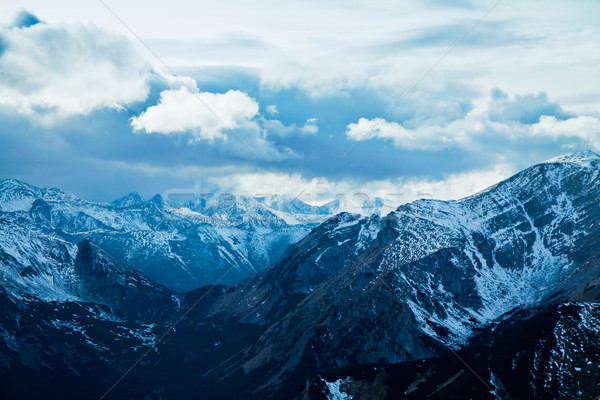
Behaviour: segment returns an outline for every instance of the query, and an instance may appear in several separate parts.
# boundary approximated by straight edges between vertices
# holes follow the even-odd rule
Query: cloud
[[[328,96],[360,87],[381,91],[399,87],[406,90],[418,81],[420,88],[426,88],[435,80],[481,86],[487,89],[498,85],[512,89],[525,88],[529,91],[547,90],[560,96],[586,91],[600,80],[591,66],[597,64],[598,56],[591,44],[598,41],[599,33],[590,17],[598,9],[589,2],[584,2],[574,7],[565,2],[554,2],[542,12],[534,12],[530,2],[524,1],[517,6],[521,14],[514,14],[515,8],[497,7],[487,16],[488,6],[473,3],[473,7],[449,7],[448,2],[434,1],[430,2],[405,2],[402,6],[392,2],[356,3],[349,12],[332,6],[326,8],[302,30],[304,37],[299,38],[291,32],[286,35],[287,43],[279,43],[278,52],[261,52],[262,81],[265,86],[278,90],[293,87],[301,88],[314,96]],[[271,42],[282,42],[284,37],[272,35]],[[434,66],[434,70],[422,81],[423,74]],[[240,64],[251,62],[245,58]],[[331,16],[336,11],[340,16]]]
[[[277,106],[275,105],[269,105],[265,107],[268,114],[274,115],[278,114]]]
[[[302,133],[314,135],[314,134],[318,133],[317,119],[315,118],[311,118],[307,119],[304,125],[301,129]]]
[[[21,11],[17,16],[15,19],[13,26],[20,28],[27,28],[38,24],[42,22],[41,21],[37,16],[26,11]]]
[[[473,105],[471,101],[465,97],[473,95],[467,87],[463,86],[459,88],[453,85],[444,85],[444,87],[438,90],[432,91],[421,90],[417,89],[409,93],[402,95],[402,101],[395,107],[391,109],[389,114],[396,119],[401,120],[404,127],[413,129],[420,126],[427,125],[441,124],[456,120],[464,117],[473,109]],[[393,98],[392,101],[396,102],[398,98]]]
[[[317,120],[313,118],[307,119],[303,126],[292,125],[284,125],[281,121],[268,119],[259,114],[259,103],[244,92],[237,90],[230,90],[224,93],[200,92],[195,80],[189,77],[176,77],[158,72],[171,88],[161,92],[157,104],[149,107],[138,115],[130,118],[129,122],[134,132],[149,134],[157,134],[169,136],[182,136],[191,138],[191,142],[206,141],[214,145],[222,152],[248,158],[275,161],[301,157],[301,155],[285,145],[273,143],[272,137],[286,137],[294,134],[305,135],[315,135],[318,131]]]
[[[347,126],[347,133],[348,138],[358,141],[366,140],[373,138],[390,139],[401,144],[403,141],[414,141],[414,137],[413,133],[407,130],[401,125],[395,122],[389,122],[382,118],[375,118],[371,120],[364,118],[360,118],[357,123],[352,123]]]
[[[23,13],[19,18],[16,26],[0,29],[0,105],[30,116],[48,116],[60,118],[77,115],[85,115],[99,109],[119,109],[134,102],[143,101],[148,95],[151,66],[139,56],[130,42],[121,36],[112,34],[99,28],[79,25],[71,26],[57,26],[41,23],[33,14]]]
[[[340,200],[345,211],[360,213],[363,201],[379,197],[388,199],[389,212],[403,204],[424,198],[447,200],[459,199],[476,193],[509,177],[515,172],[515,168],[507,164],[499,164],[490,168],[449,175],[437,180],[431,179],[402,178],[379,180],[372,180],[367,182],[348,179],[333,180],[325,177],[307,179],[300,174],[290,174],[273,172],[231,173],[209,178],[209,183],[216,186],[223,192],[240,194],[259,197],[276,194],[292,196],[311,204],[319,205],[336,199]]]
[[[590,116],[581,116],[564,120],[560,120],[553,116],[541,116],[539,122],[531,126],[531,132],[533,135],[546,136],[556,139],[563,137],[572,138],[578,138],[588,142],[595,150],[600,151],[600,119]]]
[[[310,135],[314,135],[318,133],[318,127],[316,118],[310,118],[305,121],[304,125],[300,126],[294,124],[288,125],[284,125],[281,121],[277,120],[270,120],[265,118],[261,118],[260,124],[267,134],[272,135],[276,135],[281,137],[285,137],[293,134]]]
[[[316,95],[340,94],[354,88],[374,88],[380,90],[411,87],[432,65],[437,67],[418,87],[424,87],[437,80],[475,84],[484,87],[524,88],[528,91],[548,90],[559,97],[581,93],[598,86],[599,78],[595,68],[599,56],[595,46],[599,36],[597,25],[598,4],[592,1],[576,2],[554,1],[542,10],[529,0],[512,7],[497,7],[482,19],[490,5],[476,2],[431,0],[427,2],[411,0],[400,4],[388,1],[354,2],[350,8],[339,2],[321,4],[306,2],[296,5],[291,14],[288,7],[272,0],[257,4],[230,3],[214,4],[208,9],[200,4],[186,4],[187,13],[181,13],[177,7],[165,8],[123,7],[124,19],[136,20],[135,30],[164,61],[178,72],[186,68],[211,67],[216,69],[233,68],[253,68],[265,86],[272,88],[300,88]],[[120,22],[110,15],[79,7],[70,7],[68,14],[61,9],[38,1],[37,9],[50,20],[94,20],[121,30]],[[441,55],[462,37],[460,44],[438,65]],[[220,23],[224,14],[240,23],[226,24]],[[1,11],[9,13],[14,6],[6,2]]]
[[[426,4],[427,3],[437,6],[444,7],[454,7],[473,8],[474,4],[470,1],[466,0],[456,0],[452,2],[448,2],[444,0],[426,0]]]
[[[225,93],[191,92],[186,85],[176,89],[171,89],[161,92],[158,104],[148,108],[137,117],[132,117],[130,122],[135,132],[156,133],[168,135],[190,133],[195,140],[204,139],[210,141],[217,139],[228,140],[224,130],[236,129],[250,122],[258,113],[259,107],[257,102],[246,94],[237,90],[230,90]]]
[[[518,121],[523,124],[532,124],[538,122],[542,116],[551,116],[562,120],[574,117],[572,113],[567,112],[557,103],[549,102],[546,92],[533,93],[529,93],[522,95],[516,95],[511,99],[507,93],[495,87],[491,92],[490,101],[488,106],[489,110],[489,117],[491,121],[496,122]]]
[[[302,155],[298,153],[291,148],[282,144],[275,143],[260,124],[260,119],[256,119],[246,123],[228,134],[228,140],[217,141],[213,144],[221,154],[230,154],[242,159],[249,160],[275,162],[280,162],[284,160],[302,158]]]
[[[478,125],[476,121],[466,120],[458,120],[447,126],[429,126],[414,130],[404,128],[402,125],[396,122],[389,122],[382,118],[376,118],[372,119],[360,118],[357,123],[348,124],[346,134],[349,139],[356,141],[361,141],[375,138],[391,140],[397,148],[431,150],[453,147],[464,147],[470,140],[470,136],[467,132],[466,128],[470,131],[478,130]],[[462,130],[460,125],[463,125]]]
[[[395,147],[411,150],[429,150],[438,151],[446,149],[461,149],[471,151],[489,148],[490,143],[510,142],[512,144],[538,138],[547,137],[555,140],[578,139],[597,150],[600,150],[600,120],[593,116],[577,116],[562,109],[559,104],[549,102],[546,93],[515,95],[513,99],[499,89],[493,89],[486,108],[472,111],[461,118],[446,122],[423,123],[410,130],[400,123],[379,118],[368,119],[359,117],[358,122],[348,124],[346,128],[346,138],[355,141],[362,141],[376,138],[391,141]]]
[[[465,21],[454,22],[428,26],[425,30],[421,28],[409,31],[399,39],[381,44],[373,49],[384,52],[403,51],[414,49],[421,49],[429,47],[450,47],[460,38],[464,36],[467,29]],[[514,30],[514,24],[505,24],[505,21],[489,21],[483,20],[476,26],[476,31],[471,34],[467,35],[461,40],[460,45],[462,47],[468,46],[486,48],[505,47],[520,43],[531,45],[537,43],[540,39],[534,36],[521,34]]]

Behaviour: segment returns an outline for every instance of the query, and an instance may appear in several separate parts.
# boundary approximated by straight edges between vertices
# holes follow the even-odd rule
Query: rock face
[[[3,299],[11,307],[22,307],[22,315],[38,315],[37,321],[52,321],[54,317],[35,311],[38,304],[58,304],[62,307],[92,304],[122,324],[137,324],[137,332],[153,320],[150,332],[157,337],[176,321],[177,325],[110,394],[109,398],[197,398],[199,392],[216,399],[369,398],[591,398],[600,394],[600,377],[594,372],[600,362],[592,344],[597,340],[597,303],[600,298],[600,156],[588,152],[564,156],[530,168],[474,196],[451,202],[424,200],[405,205],[384,217],[342,213],[326,220],[291,247],[270,267],[233,285],[208,287],[177,296],[139,275],[87,241],[74,246],[69,241],[24,229],[19,236],[6,233],[9,242],[3,242]],[[29,367],[8,344],[19,335],[11,319],[3,316],[4,368],[17,381]],[[70,374],[75,381],[101,396],[107,381]],[[148,349],[139,343],[122,357],[131,364]],[[138,299],[153,305],[150,311],[139,311]],[[182,320],[173,311],[176,303],[187,312]],[[77,361],[72,368],[85,372],[90,365]],[[29,269],[44,278],[27,279]],[[102,342],[112,355],[116,346]],[[74,356],[80,353],[77,343],[72,345]],[[8,231],[18,222],[4,222]],[[23,369],[9,367],[16,361]],[[35,341],[35,334],[22,345]]]
[[[516,312],[503,321],[479,332],[471,339],[471,343],[457,352],[458,357],[448,352],[436,358],[397,364],[382,364],[358,365],[326,372],[312,379],[297,399],[404,399],[542,399],[592,399],[598,396],[600,353],[596,345],[600,337],[599,321],[600,311],[597,304],[569,303]]]

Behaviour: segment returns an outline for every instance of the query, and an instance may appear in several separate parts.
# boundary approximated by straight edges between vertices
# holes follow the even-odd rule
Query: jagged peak
[[[588,170],[593,166],[597,169],[597,165],[600,161],[600,155],[590,150],[570,153],[555,157],[541,163],[534,165],[519,172],[506,179],[488,187],[474,194],[458,200],[456,201],[461,202],[468,201],[474,198],[476,198],[501,187],[508,182],[513,182],[518,179],[534,174],[540,173],[543,169],[543,167],[552,164],[558,167],[558,171],[567,171],[567,166],[579,168],[583,170]]]
[[[112,204],[118,207],[126,207],[139,204],[143,202],[143,200],[141,197],[138,193],[134,191],[112,202]]]
[[[0,181],[0,210],[9,212],[16,211],[25,211],[29,210],[33,202],[38,198],[43,197],[43,190],[41,189],[16,179],[4,179]]]
[[[151,203],[153,203],[160,207],[163,207],[164,205],[164,201],[162,195],[158,194],[156,194],[148,201]]]
[[[9,179],[1,179],[0,182],[0,187],[5,188],[3,189],[12,188],[26,188],[32,190],[40,190],[39,188],[20,180],[12,178],[7,178]]]
[[[73,194],[54,187],[38,187],[23,181],[16,179],[10,178],[0,180],[0,190],[7,192],[27,192],[35,197],[50,197],[54,198],[59,197],[80,200],[77,196]]]
[[[336,214],[329,218],[325,221],[326,223],[341,224],[353,223],[359,220],[364,217],[360,214],[351,213],[349,212],[343,211],[337,214]]]
[[[142,200],[141,195],[140,197],[139,193],[134,191],[128,194],[127,195],[122,197],[122,199],[131,199]]]

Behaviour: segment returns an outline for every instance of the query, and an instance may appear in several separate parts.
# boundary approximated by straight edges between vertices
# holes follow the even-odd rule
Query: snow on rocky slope
[[[481,193],[456,202],[424,201],[401,208],[392,216],[396,221],[399,236],[386,252],[378,269],[394,271],[394,289],[411,294],[406,300],[422,328],[428,335],[449,344],[464,344],[474,328],[495,319],[516,307],[532,307],[556,291],[577,269],[576,261],[584,239],[597,230],[600,206],[596,200],[600,194],[600,159],[595,153],[582,153],[555,159],[527,170]],[[413,262],[434,256],[438,259],[436,265],[429,264],[429,268],[414,268]]]
[[[180,310],[180,301],[174,293],[149,279],[136,270],[120,263],[88,241],[83,241],[76,245],[56,237],[38,232],[0,218],[0,348],[0,398],[97,398],[104,387],[118,378],[119,371],[139,357],[139,350],[145,348],[156,340],[156,334],[165,330],[155,321],[165,321]]]
[[[268,378],[261,388],[267,390],[314,371],[366,363],[397,362],[434,357],[442,348],[460,348],[466,345],[478,329],[499,319],[516,309],[526,309],[557,301],[568,301],[597,286],[584,286],[598,281],[597,263],[591,262],[600,234],[600,157],[592,152],[564,156],[530,168],[476,195],[457,201],[422,200],[402,206],[383,218],[341,214],[327,221],[290,249],[279,262],[260,274],[233,286],[213,306],[213,314],[232,313],[244,321],[269,325],[250,351],[245,352],[244,372],[257,371]]]

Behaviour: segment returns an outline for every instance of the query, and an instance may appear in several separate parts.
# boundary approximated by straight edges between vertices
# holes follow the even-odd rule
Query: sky
[[[339,196],[385,197],[398,204],[420,198],[454,199],[469,195],[534,164],[564,153],[587,150],[600,151],[600,5],[599,1],[439,1],[223,1],[210,3],[175,0],[164,2],[123,0],[61,1],[21,0],[0,3],[0,178],[16,178],[41,187],[57,187],[93,201],[110,201],[135,190],[147,198],[157,193],[222,191],[250,195],[287,194],[318,205]]]

